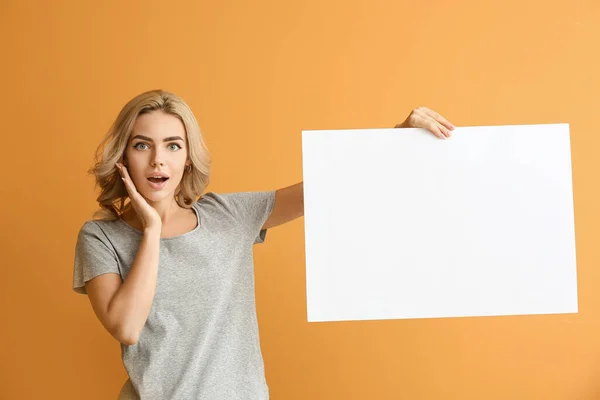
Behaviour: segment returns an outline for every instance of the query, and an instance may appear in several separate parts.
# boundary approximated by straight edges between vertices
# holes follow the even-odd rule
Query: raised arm
[[[132,345],[137,343],[140,333],[146,322],[152,305],[156,287],[158,269],[159,255],[160,229],[156,230],[146,230],[139,246],[138,251],[127,279],[123,283],[119,274],[104,274],[88,281],[85,285],[89,300],[96,315],[107,331],[117,340],[126,345]]]
[[[271,228],[294,220],[304,215],[304,203],[303,182],[294,185],[282,188],[276,191],[276,195],[274,208],[270,216],[263,226],[263,229]],[[444,139],[449,138],[454,127],[450,122],[436,112],[425,107],[418,107],[411,111],[407,118],[401,123],[395,125],[395,128],[423,128],[428,130],[439,138]]]
[[[270,216],[265,223],[262,228],[265,229],[271,228],[294,220],[304,215],[304,204],[303,181],[294,185],[282,188],[276,191],[274,208]]]
[[[122,164],[117,164],[130,197],[132,206],[142,222],[143,234],[137,253],[127,278],[123,283],[117,274],[107,274],[101,275],[85,283],[87,293],[95,313],[108,332],[120,342],[127,345],[132,345],[136,343],[148,317],[155,294],[158,271],[160,240],[162,225],[160,217],[155,209],[151,207],[137,191],[133,182],[126,168]]]

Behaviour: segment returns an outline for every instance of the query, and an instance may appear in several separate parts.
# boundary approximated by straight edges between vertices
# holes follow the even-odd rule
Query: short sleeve
[[[236,219],[240,221],[253,238],[254,244],[264,243],[266,238],[267,230],[261,228],[270,216],[274,206],[275,200],[275,191],[231,193],[223,195],[229,209]]]
[[[115,252],[106,235],[96,221],[87,221],[82,227],[79,232],[75,250],[73,282],[73,290],[78,293],[83,294],[87,294],[85,287],[86,282],[100,275],[108,273],[115,273],[120,274],[118,260]]]

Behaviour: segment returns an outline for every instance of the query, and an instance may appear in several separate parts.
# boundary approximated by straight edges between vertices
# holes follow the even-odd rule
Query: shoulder
[[[222,193],[208,192],[201,196],[195,204],[198,207],[209,206],[218,207],[230,211],[234,211],[241,208],[253,207],[257,205],[268,205],[274,201],[275,197],[275,190],[269,191],[257,191],[235,192]]]
[[[225,194],[213,192],[207,192],[202,195],[195,203],[194,205],[196,208],[220,206],[227,204],[229,195]]]
[[[105,241],[106,235],[105,231],[102,227],[104,221],[94,220],[86,220],[82,225],[79,230],[78,235],[78,242],[94,240],[99,241]]]
[[[79,230],[78,234],[80,237],[85,236],[97,234],[101,233],[102,231],[100,224],[103,221],[93,220],[86,220],[82,225]]]
[[[233,209],[235,208],[236,198],[236,193],[225,193],[207,192],[198,199],[194,205],[195,209],[213,214],[231,214]]]
[[[118,220],[111,220],[91,219],[84,222],[81,226],[78,233],[78,241],[87,240],[93,240],[108,243],[112,241],[111,239],[118,238],[129,233],[125,226],[126,224]]]

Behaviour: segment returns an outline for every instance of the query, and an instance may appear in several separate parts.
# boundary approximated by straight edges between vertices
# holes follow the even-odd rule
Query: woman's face
[[[165,199],[172,199],[183,175],[187,159],[186,133],[183,123],[176,117],[160,111],[154,111],[147,114],[143,114],[138,117],[135,123],[126,148],[124,162],[138,192],[149,202],[159,202]]]

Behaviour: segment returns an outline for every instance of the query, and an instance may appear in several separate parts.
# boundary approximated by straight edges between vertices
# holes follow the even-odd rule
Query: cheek
[[[132,177],[138,172],[143,171],[146,163],[147,163],[146,159],[143,154],[139,153],[140,152],[135,153],[130,151],[126,151],[125,156],[127,161],[127,165]]]
[[[130,177],[134,184],[134,186],[139,187],[140,183],[142,183],[142,181],[143,177],[141,175],[135,167],[130,165],[127,170]]]
[[[145,179],[144,173],[144,169],[142,165],[138,159],[128,159],[127,166],[127,170],[131,178],[135,184],[141,183],[141,180]]]

